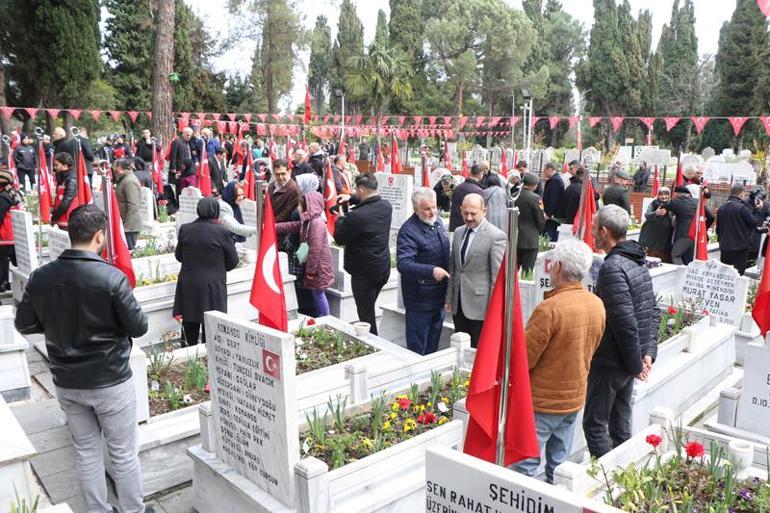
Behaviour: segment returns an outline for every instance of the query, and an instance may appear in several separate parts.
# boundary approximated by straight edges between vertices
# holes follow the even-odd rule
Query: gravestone
[[[568,164],[574,160],[579,160],[581,155],[581,153],[578,149],[574,148],[569,150],[568,150],[565,155],[564,163]]]
[[[704,148],[701,154],[703,160],[707,160],[715,156],[715,150],[711,147],[708,147]]]
[[[214,429],[214,451],[217,457],[241,475],[289,507],[293,506],[294,466],[299,459],[294,336],[213,311],[204,313],[208,350],[209,381],[211,388],[211,406]]]
[[[256,203],[254,200],[244,199],[240,204],[241,211],[244,225],[252,226],[256,226],[257,222],[257,214]],[[257,236],[251,236],[246,238],[244,245],[247,248],[257,250]]]
[[[179,208],[175,215],[177,232],[182,225],[193,221],[197,219],[197,205],[199,200],[203,197],[199,189],[192,187],[185,187],[179,195],[178,200],[179,204]]]
[[[535,513],[601,513],[620,512],[620,510],[591,500],[583,496],[479,459],[449,448],[441,447],[426,449],[426,462],[425,513],[506,513],[510,512]]]
[[[601,162],[602,152],[591,147],[584,150],[583,153],[583,162],[586,168],[590,169],[597,164]]]
[[[703,165],[703,158],[698,155],[692,154],[686,154],[682,155],[680,160],[683,170],[687,170],[689,168],[697,168]]]
[[[395,247],[397,233],[402,224],[413,214],[413,209],[411,200],[411,196],[413,189],[413,176],[401,174],[375,173],[378,183],[378,189],[380,196],[391,204],[393,211],[392,210],[390,246]]]
[[[715,260],[702,261],[696,260],[688,265],[680,288],[681,293],[680,299],[694,304],[698,311],[705,310],[718,318],[719,322],[739,326],[741,319],[744,314],[748,290],[748,280],[740,276],[736,270],[731,266],[723,264]]]
[[[155,198],[152,190],[146,187],[141,187],[140,192],[140,213],[144,226],[152,226],[154,223],[154,208]]]
[[[653,148],[644,148],[639,154],[637,161],[645,161],[650,166],[658,165],[659,167],[668,165],[671,157],[671,150],[662,150],[655,147]]]
[[[553,251],[547,251],[547,252],[539,254],[534,266],[534,278],[537,295],[537,304],[543,301],[544,293],[553,289],[548,271],[552,259]],[[603,255],[594,254],[591,267],[581,283],[590,291],[593,292],[595,288],[595,284],[604,259]]]
[[[97,207],[104,211],[105,211],[104,195],[101,189],[97,190],[95,188],[92,192],[93,202]]]
[[[736,422],[736,426],[770,438],[770,343],[764,341],[760,343],[750,343],[746,346],[745,355],[743,386],[739,404]]]
[[[63,251],[71,248],[68,232],[64,231],[57,227],[51,227],[48,232],[48,244],[50,261],[56,260]]]
[[[39,265],[35,235],[37,233],[33,224],[32,214],[30,212],[18,210],[11,210],[10,213],[14,239],[17,268],[23,273],[28,275]]]

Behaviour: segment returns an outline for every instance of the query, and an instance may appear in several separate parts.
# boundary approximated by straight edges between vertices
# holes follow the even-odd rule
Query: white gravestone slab
[[[256,226],[257,220],[256,202],[245,198],[240,204],[241,211],[244,225],[251,226]],[[257,250],[257,240],[256,236],[251,236],[246,239],[244,246],[247,248]]]
[[[571,149],[566,152],[564,162],[567,164],[575,160],[579,160],[580,158],[580,153],[582,153],[578,150],[573,148],[574,149]]]
[[[197,220],[197,207],[198,201],[203,197],[199,189],[192,187],[187,187],[183,189],[178,198],[179,208],[175,215],[177,232],[183,223],[184,224]]]
[[[697,308],[706,310],[711,314],[717,316],[719,322],[738,326],[745,311],[748,289],[748,280],[740,276],[736,270],[731,266],[723,264],[715,260],[694,261],[688,265],[680,288],[682,300],[694,302]]]
[[[539,255],[535,263],[534,272],[534,279],[537,292],[537,305],[544,299],[544,293],[553,289],[548,272],[553,252],[549,251]],[[604,257],[594,253],[592,266],[582,282],[587,289],[592,292],[595,290],[595,286]]]
[[[746,346],[745,359],[745,368],[742,393],[741,394],[736,422],[736,426],[770,438],[770,345],[764,341],[760,343],[751,343]]]
[[[289,507],[293,506],[294,466],[299,459],[294,337],[288,334],[237,319],[220,312],[205,312],[205,326],[208,343],[208,361],[216,455],[240,474]]]
[[[426,452],[426,462],[425,513],[506,513],[510,512],[535,513],[600,513],[621,512],[616,509],[555,486],[448,448],[429,448]]]
[[[152,226],[154,222],[154,208],[155,198],[152,190],[146,187],[141,187],[140,191],[140,212],[142,219],[144,225]]]
[[[398,228],[412,215],[413,211],[411,200],[411,196],[413,189],[413,177],[409,175],[399,174],[375,173],[378,183],[378,191],[381,197],[389,202],[392,206],[393,210],[391,224],[391,228]]]
[[[11,210],[10,213],[14,237],[15,251],[17,263],[17,268],[23,273],[28,275],[39,266],[35,237],[35,228],[33,225],[32,213],[18,210]]]
[[[48,232],[48,242],[50,261],[56,260],[63,251],[71,248],[68,232],[64,231],[57,227],[51,227]]]

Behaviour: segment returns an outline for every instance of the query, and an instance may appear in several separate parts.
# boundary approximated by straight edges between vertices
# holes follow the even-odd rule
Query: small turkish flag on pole
[[[586,243],[595,252],[595,243],[592,232],[592,224],[593,218],[597,210],[596,206],[594,188],[588,172],[586,171],[583,178],[584,181],[580,203],[581,207],[576,214],[573,224],[573,233]]]
[[[257,261],[250,297],[250,302],[259,312],[258,324],[287,332],[288,326],[285,297],[279,264],[277,246],[277,239],[273,212],[269,194],[265,194],[264,221],[262,226]]]
[[[402,168],[399,150],[397,140],[396,135],[392,136],[391,153],[391,173],[396,174],[402,172]]]
[[[206,141],[204,141],[198,170],[198,186],[203,196],[212,196],[212,185],[206,146]]]
[[[652,187],[652,195],[653,197],[657,197],[660,188],[659,173],[658,167],[656,164],[654,170],[654,175]]]
[[[85,162],[79,142],[78,143],[77,182],[77,196],[78,206],[93,203],[93,200],[90,185],[87,180],[87,174]]]
[[[699,195],[696,215],[693,219],[688,234],[689,238],[695,242],[694,259],[701,260],[708,260],[708,238],[705,211],[705,198],[702,190]]]
[[[754,306],[752,310],[752,316],[759,327],[763,338],[770,329],[770,258],[765,255],[763,269],[760,282],[756,292],[756,296]]]
[[[50,185],[50,181],[45,153],[42,140],[38,144],[38,183],[40,200],[39,201],[39,215],[41,223],[49,224],[51,220],[51,206],[52,202]]]
[[[324,164],[325,172],[325,193],[324,197],[325,201],[325,211],[327,222],[327,228],[332,238],[335,232],[335,226],[336,216],[331,212],[331,208],[337,204],[337,196],[338,192],[335,183],[330,159],[327,157]]]

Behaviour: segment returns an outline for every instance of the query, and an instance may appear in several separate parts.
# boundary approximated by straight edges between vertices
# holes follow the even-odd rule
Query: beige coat
[[[592,357],[601,340],[605,325],[605,311],[601,298],[586,290],[581,283],[574,283],[546,293],[544,301],[536,307],[526,326],[526,339],[534,412],[552,414],[568,414],[580,410],[585,402],[587,379]]]
[[[129,171],[119,177],[116,181],[115,192],[125,232],[141,232],[143,225],[141,214],[141,185],[132,171]]]

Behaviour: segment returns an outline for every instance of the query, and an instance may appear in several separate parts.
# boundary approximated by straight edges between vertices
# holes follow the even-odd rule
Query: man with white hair
[[[427,187],[417,187],[412,194],[414,213],[400,228],[397,239],[397,266],[401,279],[401,286],[406,318],[405,325],[407,346],[410,350],[423,355],[437,351],[444,318],[444,298],[446,294],[449,262],[449,240],[443,224],[439,219],[435,191]]]
[[[577,415],[585,403],[586,387],[591,360],[604,332],[605,310],[601,300],[581,284],[594,261],[590,247],[581,240],[570,239],[558,243],[548,262],[547,269],[553,290],[545,293],[544,300],[534,310],[527,324],[525,331],[532,397],[537,432],[541,455],[545,451],[547,481],[553,484],[553,471],[571,454]],[[534,477],[540,465],[540,458],[532,458],[516,463],[514,470]]]
[[[645,251],[638,242],[625,239],[631,216],[618,205],[607,205],[600,208],[593,220],[592,233],[598,250],[604,250],[607,255],[600,270],[596,284],[596,293],[603,302],[606,313],[606,328],[600,344],[593,358],[588,378],[587,395],[583,421],[584,433],[591,456],[599,458],[631,437],[632,398],[635,378],[646,382],[657,353],[657,338],[660,315],[649,271],[645,264]]]

